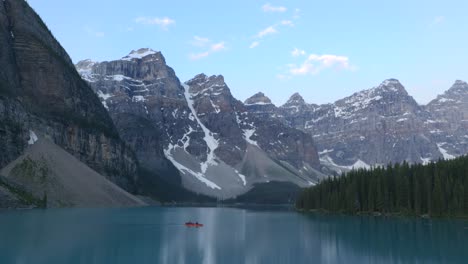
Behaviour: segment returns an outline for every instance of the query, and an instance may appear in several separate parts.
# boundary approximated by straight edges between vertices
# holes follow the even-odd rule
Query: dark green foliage
[[[297,209],[314,210],[322,210],[349,213],[368,213],[428,215],[438,217],[468,217],[468,161],[468,157],[461,157],[453,160],[443,160],[426,165],[410,165],[406,163],[390,165],[385,168],[380,167],[369,170],[354,170],[340,177],[331,177],[322,181],[317,185],[302,191],[296,203]]]
[[[31,194],[31,193],[27,191],[21,186],[13,182],[8,180],[7,178],[0,176],[0,186],[2,186],[9,190],[12,193],[20,200],[25,204],[40,208],[45,208],[47,204],[47,197],[45,193],[43,199],[39,199]]]

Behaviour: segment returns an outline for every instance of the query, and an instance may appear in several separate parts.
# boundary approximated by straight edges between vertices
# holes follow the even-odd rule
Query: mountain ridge
[[[141,161],[149,152],[142,152],[142,147],[131,143],[132,138],[146,139],[149,135],[125,134],[131,125],[124,123],[120,117],[123,112],[129,115],[137,115],[147,122],[159,124],[147,131],[158,135],[158,144],[152,144],[154,149],[163,148],[163,154],[159,153],[158,159],[165,160],[179,172],[179,177],[169,175],[186,188],[195,192],[224,199],[234,197],[248,191],[254,183],[275,180],[292,181],[302,186],[315,182],[321,177],[320,166],[312,138],[303,132],[286,126],[281,122],[270,118],[267,122],[250,113],[242,102],[234,98],[222,75],[211,75],[199,74],[184,83],[180,82],[172,69],[170,75],[164,74],[169,67],[162,60],[153,61],[154,52],[140,49],[140,53],[148,54],[128,61],[123,59],[108,62],[96,63],[87,60],[76,63],[77,69],[99,95],[127,142],[135,148]],[[280,132],[274,135],[278,147],[273,146],[260,135],[267,135],[266,140],[273,139],[273,134],[267,128],[272,125]],[[256,169],[252,171],[252,159],[246,159],[254,153],[257,158]],[[154,171],[162,171],[157,167],[150,168],[148,161],[141,164]],[[281,131],[285,132],[281,142],[276,138]],[[146,68],[145,75],[138,72]]]

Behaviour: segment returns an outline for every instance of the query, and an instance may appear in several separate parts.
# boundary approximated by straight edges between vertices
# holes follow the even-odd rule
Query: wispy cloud
[[[291,76],[290,75],[282,74],[278,74],[277,76],[276,74],[276,78],[280,80],[286,80],[291,79]]]
[[[206,57],[210,55],[210,52],[206,51],[208,52],[203,52],[194,54],[190,54],[189,56],[191,60],[198,60]]]
[[[265,12],[286,12],[287,10],[287,8],[283,6],[274,6],[269,3],[262,5],[262,10]]]
[[[173,19],[166,17],[161,18],[157,17],[137,17],[135,20],[136,23],[147,25],[154,25],[158,26],[162,29],[164,30],[168,30],[169,26],[174,24],[177,23]]]
[[[257,35],[258,38],[262,38],[268,35],[269,35],[273,34],[278,33],[278,32],[275,26],[270,26],[266,28],[259,32]]]
[[[293,21],[289,20],[282,20],[281,23],[281,25],[293,27],[294,25]]]
[[[260,42],[258,41],[254,41],[254,43],[253,41],[249,47],[250,49],[257,48],[255,47],[259,46]]]
[[[204,52],[193,53],[188,56],[192,60],[198,60],[209,56],[210,55],[227,49],[224,41],[214,43],[209,39],[195,36],[194,39],[195,42],[192,41],[192,45],[200,47],[208,47],[208,50],[202,51]]]
[[[250,48],[254,48],[260,45],[260,41],[259,41],[267,36],[272,35],[279,33],[280,29],[283,28],[290,27],[294,27],[295,25],[294,19],[299,19],[299,17],[300,9],[296,8],[294,12],[295,15],[294,15],[292,19],[284,19],[272,25],[267,27],[260,31],[255,35],[254,34],[253,38],[258,40],[252,42],[249,47]],[[283,6],[274,6],[269,3],[268,3],[262,6],[262,10],[265,12],[285,12],[289,9]]]
[[[297,8],[294,10],[294,13],[293,18],[295,19],[299,19],[301,16],[301,9]]]
[[[84,29],[85,32],[90,35],[98,38],[101,38],[105,36],[105,33],[101,31],[97,31],[94,29],[88,26],[85,26]]]
[[[221,51],[226,49],[225,44],[225,42],[218,42],[220,43],[216,43],[212,45],[211,46],[211,51],[216,52]]]
[[[434,17],[434,18],[431,24],[432,25],[437,25],[443,23],[445,20],[445,16],[438,16]]]
[[[348,57],[344,56],[325,54],[324,55],[310,54],[307,58],[302,64],[298,65],[289,65],[289,73],[292,75],[315,75],[327,69],[332,69],[343,70],[354,71],[358,68],[350,64]]]
[[[306,55],[306,52],[303,50],[297,49],[299,48],[295,48],[293,49],[295,50],[291,51],[291,55],[294,57],[296,57]]]
[[[193,46],[200,47],[205,47],[212,41],[208,38],[198,36],[194,36],[192,40],[190,42]]]

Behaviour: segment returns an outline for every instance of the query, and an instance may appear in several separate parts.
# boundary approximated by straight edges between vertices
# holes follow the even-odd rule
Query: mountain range
[[[397,79],[388,79],[373,88],[361,91],[332,103],[319,105],[307,103],[297,92],[282,106],[275,106],[265,94],[260,92],[242,102],[235,98],[222,75],[208,76],[202,73],[182,83],[175,70],[168,66],[162,53],[148,48],[138,49],[119,59],[101,62],[85,60],[74,65],[66,52],[26,1],[4,0],[0,5],[0,148],[0,207],[60,206],[129,206],[145,204],[134,194],[162,201],[195,201],[290,202],[301,188],[313,185],[326,177],[356,169],[402,162],[423,163],[460,156],[468,152],[466,128],[468,120],[468,84],[459,80],[448,90],[426,105],[418,104]]]
[[[87,60],[79,62],[76,66],[82,76],[90,85],[108,110],[124,140],[134,149],[144,169],[159,174],[167,182],[178,183],[190,191],[221,199],[227,199],[242,195],[257,185],[272,182],[291,182],[300,187],[306,187],[323,177],[317,152],[312,137],[299,129],[293,128],[273,117],[259,117],[250,111],[247,106],[233,97],[223,76],[207,76],[202,73],[183,83],[177,78],[173,69],[166,65],[165,59],[161,53],[148,49],[139,49],[118,60],[100,63]]]
[[[207,76],[202,73],[183,83],[177,78],[174,70],[166,65],[162,53],[148,49],[139,49],[118,60],[107,62],[80,61],[76,66],[83,79],[87,81],[109,111],[119,131],[136,152],[146,169],[154,171],[166,171],[171,166],[173,174],[164,174],[168,181],[176,179],[185,188],[194,192],[225,199],[241,195],[256,185],[273,181],[280,182],[291,182],[301,187],[315,183],[327,175],[343,173],[352,169],[365,168],[403,162],[416,163],[426,163],[444,158],[449,159],[466,153],[464,126],[464,114],[468,108],[468,84],[459,80],[443,95],[426,105],[419,105],[398,80],[389,78],[374,88],[361,91],[333,103],[320,105],[307,103],[298,93],[293,94],[285,104],[277,108],[262,91],[242,102],[233,97],[223,76]]]

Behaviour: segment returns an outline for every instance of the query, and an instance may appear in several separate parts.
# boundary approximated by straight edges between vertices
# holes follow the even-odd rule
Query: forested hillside
[[[376,168],[369,170],[360,169],[352,171],[341,177],[331,177],[322,181],[317,185],[305,190],[298,199],[296,205],[298,209],[318,209],[336,212],[355,213],[373,212],[397,214],[412,214],[416,215],[468,217],[468,157],[461,157],[453,160],[443,160],[425,165],[418,164],[410,165],[406,163],[390,165],[385,168]]]

